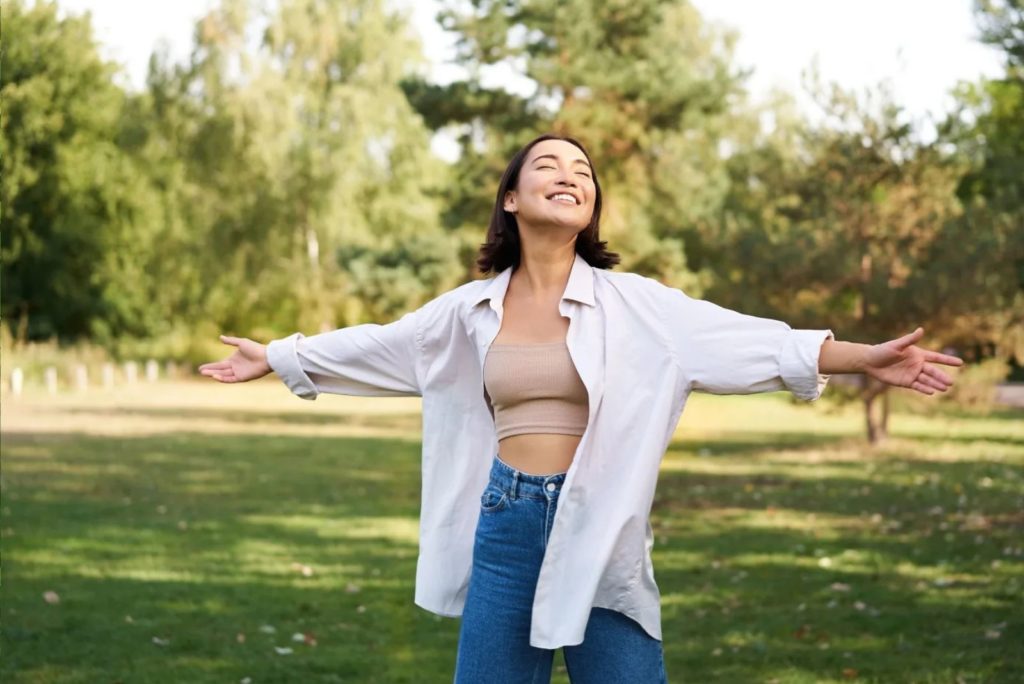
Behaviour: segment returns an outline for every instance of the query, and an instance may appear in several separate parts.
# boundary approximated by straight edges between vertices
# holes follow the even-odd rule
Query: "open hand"
[[[220,335],[220,339],[225,343],[238,348],[231,356],[221,361],[208,363],[199,366],[200,373],[224,383],[244,382],[262,377],[272,371],[266,359],[266,345],[254,341],[247,338],[242,338]]]
[[[921,348],[914,344],[924,336],[923,328],[919,327],[913,332],[896,339],[871,346],[864,355],[864,372],[872,377],[890,385],[909,388],[927,395],[932,395],[937,391],[946,391],[953,383],[953,378],[932,364],[960,366],[964,363],[962,359]]]

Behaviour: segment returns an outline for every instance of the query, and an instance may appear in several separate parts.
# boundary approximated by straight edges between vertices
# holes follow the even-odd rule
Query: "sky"
[[[977,41],[970,0],[860,0],[856,2],[833,0],[690,0],[707,21],[737,29],[736,64],[754,68],[747,85],[755,101],[777,87],[795,94],[801,109],[813,118],[817,110],[801,88],[801,74],[816,58],[823,78],[860,91],[885,80],[891,86],[896,102],[901,103],[927,139],[933,129],[929,124],[953,106],[949,93],[958,81],[998,76],[1002,71],[1000,54]],[[97,36],[105,56],[126,66],[123,85],[137,89],[143,88],[148,57],[160,39],[167,41],[175,59],[186,60],[191,46],[193,24],[216,0],[175,0],[171,2],[134,2],[126,0],[58,0],[59,7],[74,12],[91,11]],[[397,5],[410,8],[431,66],[431,79],[442,83],[457,79],[464,72],[452,62],[452,38],[435,23],[436,0],[394,0]],[[489,84],[505,83],[510,90],[531,93],[531,84],[498,67],[487,74]],[[438,135],[432,147],[442,157],[451,158],[453,141]]]

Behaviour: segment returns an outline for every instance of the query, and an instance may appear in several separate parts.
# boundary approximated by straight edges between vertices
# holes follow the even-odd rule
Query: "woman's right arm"
[[[421,308],[385,325],[369,323],[352,326],[308,337],[299,332],[263,345],[246,338],[220,337],[224,342],[238,347],[234,354],[225,360],[200,366],[200,372],[222,382],[237,382],[255,379],[274,371],[295,394],[306,399],[314,399],[322,392],[360,396],[421,396],[419,365],[421,344],[419,323]]]

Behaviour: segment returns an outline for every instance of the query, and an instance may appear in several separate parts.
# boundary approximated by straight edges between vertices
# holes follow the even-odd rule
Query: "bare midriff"
[[[571,464],[582,436],[562,434],[530,433],[510,436],[499,441],[499,456],[503,462],[514,468],[528,474],[546,475],[567,472]]]
[[[492,343],[499,344],[549,344],[566,341],[570,323],[569,318],[562,316],[559,310],[559,302],[564,285],[549,293],[535,297],[524,295],[522,290],[519,269],[512,273],[504,301],[504,315],[501,327]],[[527,433],[509,436],[499,440],[498,455],[506,464],[525,473],[545,475],[567,472],[571,464],[582,436],[577,435],[540,433]]]

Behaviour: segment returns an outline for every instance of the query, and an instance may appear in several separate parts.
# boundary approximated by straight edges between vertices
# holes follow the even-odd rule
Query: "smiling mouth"
[[[575,197],[569,194],[565,193],[559,193],[548,198],[549,200],[561,203],[568,204],[575,206],[579,204],[579,203]]]

